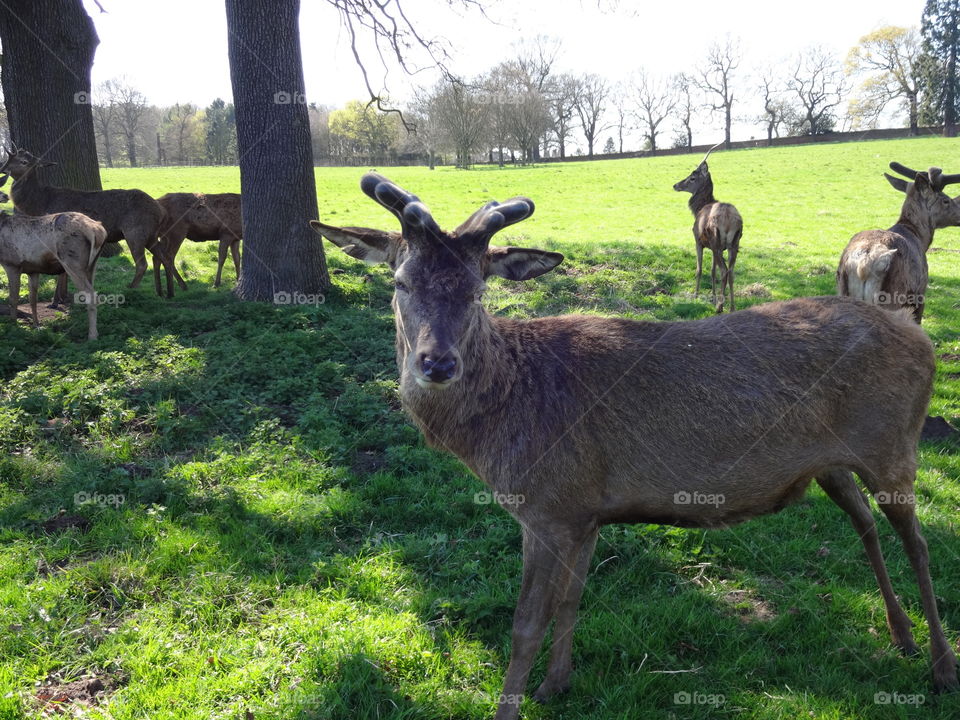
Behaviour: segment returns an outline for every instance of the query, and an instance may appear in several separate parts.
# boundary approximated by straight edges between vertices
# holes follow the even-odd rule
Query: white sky
[[[740,38],[745,55],[739,81],[747,85],[750,72],[762,64],[786,62],[790,55],[811,44],[822,44],[842,56],[865,34],[883,25],[918,25],[924,0],[810,0],[786,2],[771,0],[692,0],[654,3],[637,0],[620,0],[618,10],[600,12],[596,0],[486,0],[489,20],[476,11],[451,11],[443,0],[404,0],[404,7],[422,35],[446,38],[452,46],[452,69],[465,75],[478,74],[511,55],[513,44],[542,35],[562,38],[562,50],[555,66],[557,71],[594,72],[616,81],[642,68],[655,73],[672,73],[695,68],[707,45],[729,33]],[[108,13],[102,14],[91,0],[83,0],[101,38],[93,70],[94,85],[121,74],[158,106],[189,101],[206,107],[216,96],[231,99],[224,4],[222,0],[100,0]],[[302,0],[301,34],[307,101],[336,106],[366,95],[337,14],[326,0]],[[385,80],[392,97],[407,98],[412,81],[428,85],[432,78],[428,71],[412,80],[393,67]],[[368,56],[374,88],[382,83],[384,71],[373,55]],[[760,128],[741,126],[735,136],[761,135]]]

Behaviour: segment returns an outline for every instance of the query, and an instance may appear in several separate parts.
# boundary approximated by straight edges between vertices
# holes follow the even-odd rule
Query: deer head
[[[896,162],[890,162],[890,168],[899,174],[912,180],[912,182],[886,174],[883,175],[894,188],[906,194],[904,209],[910,208],[923,213],[936,229],[960,225],[960,198],[952,199],[942,190],[948,185],[960,182],[960,174],[945,175],[940,168],[932,167],[925,172],[915,171]]]
[[[707,160],[712,151],[724,143],[722,141],[709,149],[701,162],[693,172],[685,178],[672,186],[675,191],[684,191],[692,193],[696,193],[710,178],[709,169],[707,164]]]
[[[4,175],[3,181],[0,183],[0,187],[6,180],[6,176],[11,176],[15,179],[20,178],[31,170],[36,167],[45,167],[54,165],[57,163],[40,160],[27,150],[12,146],[6,149],[7,153],[7,157],[0,169],[0,173]]]
[[[490,240],[495,233],[532,215],[534,203],[525,197],[514,197],[501,204],[490,202],[476,211],[452,233],[441,230],[424,204],[415,196],[378,174],[369,172],[362,179],[361,188],[369,196],[394,214],[401,224],[401,233],[354,227],[335,227],[311,220],[311,227],[352,257],[371,263],[386,263],[393,272],[395,291],[393,299],[399,341],[404,355],[402,373],[409,372],[420,387],[434,389],[445,387],[459,380],[466,370],[461,350],[466,340],[479,325],[486,312],[480,303],[488,277],[494,275],[513,280],[524,280],[538,276],[556,267],[563,259],[562,254],[532,249],[490,246]]]

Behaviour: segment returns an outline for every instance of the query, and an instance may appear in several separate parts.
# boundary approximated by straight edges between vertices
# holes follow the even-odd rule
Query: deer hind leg
[[[546,677],[532,697],[541,703],[553,695],[569,689],[569,677],[572,671],[572,656],[573,634],[577,619],[577,614],[599,532],[598,528],[590,533],[579,550],[576,562],[568,588],[559,605],[555,619],[549,665]]]
[[[223,268],[229,253],[231,244],[234,239],[232,235],[226,233],[222,233],[219,238],[218,255],[218,264],[214,287],[218,287],[221,285]]]
[[[31,313],[34,327],[39,328],[38,303],[38,292],[40,276],[38,273],[28,273],[28,282],[29,302],[31,309]]]
[[[67,279],[67,273],[65,272],[58,275],[53,298],[49,307],[56,310],[62,304],[67,304],[69,301]]]
[[[731,312],[735,311],[734,286],[734,268],[738,251],[738,246],[736,242],[729,248],[728,255],[728,271],[726,283],[729,287],[730,295],[730,308]]]
[[[566,597],[573,569],[579,559],[577,554],[584,544],[583,538],[575,540],[562,529],[544,530],[538,535],[524,525],[523,530],[523,573],[520,593],[514,616],[511,641],[511,655],[505,678],[503,691],[499,699],[495,720],[516,720],[532,664],[541,645],[548,625],[562,600]]]
[[[717,313],[723,313],[726,296],[726,288],[729,272],[728,267],[723,257],[722,249],[718,252],[714,253],[714,266],[720,268],[720,274],[721,278],[720,287],[720,299],[717,303],[717,296],[715,290],[713,299],[716,306],[715,308]],[[716,283],[714,287],[716,290]]]
[[[127,244],[134,261],[135,269],[134,277],[129,285],[130,289],[138,287],[147,269],[147,262],[145,256],[146,243],[135,237],[126,237]],[[156,281],[156,287],[158,294],[160,294],[159,283],[159,277],[157,274]]]
[[[85,304],[87,309],[88,325],[88,340],[96,340],[98,337],[97,320],[97,298],[93,282],[95,272],[95,268],[92,269],[89,278],[86,274],[86,267],[79,268],[67,268],[71,278],[79,291],[78,295],[83,298]]]
[[[230,247],[237,281],[238,283],[240,279],[241,262],[240,249],[240,238],[234,238]]]
[[[929,556],[927,544],[921,533],[915,513],[913,486],[914,474],[912,470],[896,482],[882,484],[883,492],[876,492],[877,503],[900,537],[916,576],[920,592],[922,606],[930,631],[934,689],[939,692],[959,688],[956,658],[946,638],[940,621],[933,587],[929,572]]]
[[[911,631],[912,623],[897,600],[884,561],[873,516],[867,498],[859,488],[850,472],[843,470],[833,470],[816,478],[819,485],[834,502],[849,515],[851,523],[863,543],[868,560],[873,570],[885,605],[887,622],[893,643],[905,656],[920,653]]]

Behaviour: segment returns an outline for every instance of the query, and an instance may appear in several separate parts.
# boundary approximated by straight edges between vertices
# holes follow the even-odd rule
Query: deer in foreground
[[[944,175],[940,168],[932,167],[926,172],[918,172],[892,161],[890,168],[913,182],[883,174],[892,186],[906,195],[897,222],[887,230],[869,230],[858,233],[851,239],[842,254],[837,271],[837,290],[839,295],[848,296],[891,309],[910,308],[916,323],[922,322],[928,276],[926,253],[930,246],[936,229],[960,225],[960,199],[952,199],[942,191],[947,185],[960,182],[960,174]]]
[[[803,298],[688,322],[651,322],[573,315],[525,320],[491,316],[480,302],[491,275],[519,282],[547,273],[564,259],[558,252],[490,245],[493,234],[533,214],[533,201],[520,197],[483,206],[453,232],[443,232],[420,200],[377,173],[363,176],[361,190],[398,217],[401,233],[312,222],[314,229],[355,259],[387,264],[393,274],[399,390],[402,403],[431,446],[452,452],[492,490],[496,499],[522,526],[523,578],[513,622],[511,655],[496,716],[500,720],[516,719],[532,665],[551,620],[555,620],[548,672],[533,697],[541,701],[569,687],[573,628],[599,528],[608,523],[655,523],[689,527],[720,527],[779,510],[802,497],[813,478],[851,518],[877,578],[894,644],[906,653],[916,652],[910,620],[897,600],[886,571],[869,502],[850,473],[856,472],[899,534],[916,576],[931,638],[934,683],[938,690],[957,687],[956,660],[942,630],[928,567],[928,554],[912,505],[918,437],[932,389],[935,361],[931,341],[907,316],[841,297]],[[726,499],[717,505],[683,502],[696,492]],[[709,392],[701,391],[704,373],[714,378]]]
[[[697,262],[695,296],[699,296],[704,248],[712,252],[711,280],[713,301],[718,313],[722,312],[726,296],[726,288],[729,287],[731,311],[735,310],[734,289],[734,268],[743,229],[743,220],[733,204],[718,202],[713,195],[713,184],[707,163],[710,154],[721,142],[706,152],[705,157],[694,171],[684,179],[674,184],[673,190],[692,193],[688,205],[695,218],[693,229],[696,244]],[[721,269],[721,298],[717,305],[716,278],[718,264]],[[722,256],[725,250],[728,254],[729,266]]]
[[[242,237],[241,195],[237,193],[204,194],[204,193],[168,193],[156,200],[167,214],[161,229],[161,241],[165,255],[170,263],[173,275],[184,291],[187,285],[176,268],[175,259],[185,238],[197,242],[219,240],[217,272],[214,287],[220,287],[222,272],[228,253],[232,255],[236,276],[240,278],[240,253],[239,248]],[[153,261],[155,280],[159,284],[159,258],[155,255]],[[172,296],[172,288],[168,287],[168,296]]]
[[[0,262],[7,274],[10,296],[11,317],[16,321],[20,284],[20,274],[28,274],[29,298],[34,326],[39,326],[37,296],[40,274],[67,274],[73,281],[87,307],[88,317],[88,340],[97,339],[97,300],[94,288],[95,265],[108,235],[102,224],[79,213],[69,212],[42,216],[14,215],[0,211]]]
[[[107,242],[116,242],[125,238],[135,264],[135,275],[129,287],[137,287],[147,269],[145,250],[159,256],[167,271],[168,290],[173,281],[169,263],[164,258],[158,242],[159,229],[165,213],[157,202],[143,191],[135,189],[117,189],[97,191],[84,191],[42,184],[38,176],[38,168],[53,164],[42,161],[26,150],[14,147],[8,150],[8,156],[0,169],[4,176],[0,184],[6,181],[6,175],[14,178],[11,194],[16,210],[24,214],[38,216],[70,211],[79,212],[102,224],[107,232]],[[162,296],[158,278],[155,291]]]

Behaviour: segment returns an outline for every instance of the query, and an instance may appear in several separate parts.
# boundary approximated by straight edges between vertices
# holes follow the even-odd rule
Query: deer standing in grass
[[[553,619],[553,641],[547,675],[533,697],[540,701],[568,688],[576,614],[600,527],[610,523],[655,523],[691,527],[720,527],[779,510],[801,498],[812,479],[849,515],[877,577],[893,642],[907,654],[917,651],[909,619],[895,596],[883,560],[869,503],[851,473],[857,473],[899,534],[916,575],[931,639],[934,685],[939,689],[957,687],[956,660],[942,630],[928,568],[928,554],[913,508],[918,437],[932,389],[935,361],[931,341],[908,317],[842,297],[804,298],[689,322],[642,322],[616,318],[572,315],[525,320],[491,316],[480,302],[491,275],[519,282],[547,273],[563,260],[561,253],[489,245],[494,233],[533,214],[533,201],[520,197],[483,206],[453,232],[443,232],[420,200],[376,173],[363,176],[361,189],[400,219],[401,233],[310,223],[321,234],[355,259],[388,265],[393,274],[399,392],[404,407],[432,446],[454,453],[493,491],[495,498],[523,527],[523,573],[513,624],[511,654],[496,718],[516,719],[534,659]],[[719,504],[683,503],[695,491],[726,498]]]
[[[913,170],[893,161],[889,167],[913,182],[883,174],[892,186],[906,195],[897,223],[887,230],[869,230],[858,233],[849,242],[842,254],[837,271],[837,290],[839,295],[848,296],[891,309],[910,308],[916,322],[920,324],[924,312],[928,273],[926,254],[932,242],[935,230],[951,226],[960,226],[960,198],[952,199],[942,191],[947,185],[960,182],[960,174],[944,175],[940,168],[932,167],[924,173]]]
[[[722,143],[718,143],[706,153],[705,157],[694,171],[684,179],[674,184],[673,190],[691,193],[689,207],[695,218],[693,229],[696,244],[697,262],[695,296],[699,296],[704,248],[712,252],[711,280],[713,301],[718,313],[722,312],[728,286],[730,294],[730,309],[735,311],[734,288],[734,268],[743,229],[743,220],[733,204],[718,202],[713,195],[713,184],[707,163],[710,153]],[[720,300],[717,304],[717,269],[718,265],[722,272]],[[728,262],[723,259],[724,250],[728,255]]]
[[[94,288],[95,265],[106,241],[107,233],[101,224],[80,213],[68,212],[42,216],[12,215],[0,211],[0,263],[6,271],[9,286],[11,317],[16,321],[20,287],[20,274],[28,274],[29,298],[34,326],[39,326],[37,303],[40,274],[67,274],[79,291],[88,311],[88,340],[97,339],[97,300]]]

